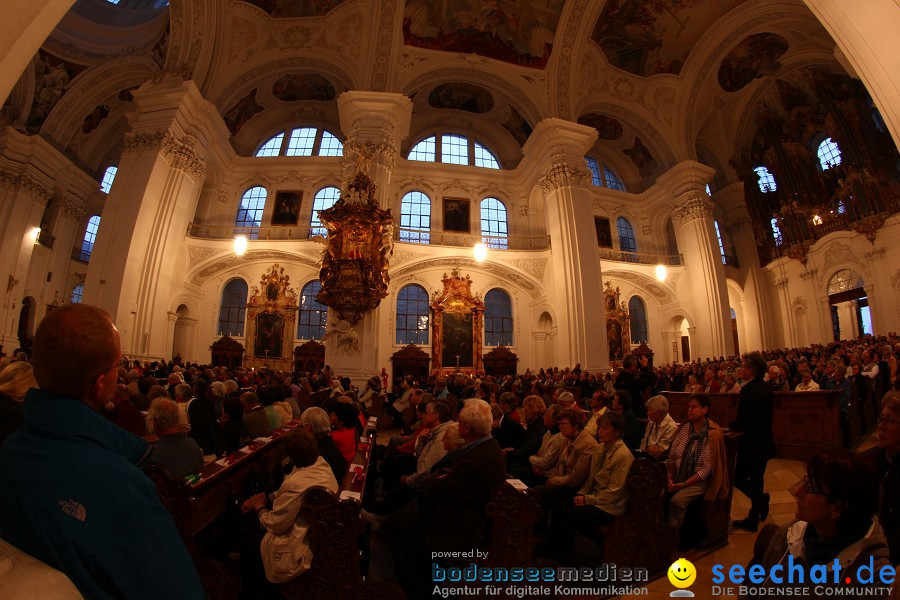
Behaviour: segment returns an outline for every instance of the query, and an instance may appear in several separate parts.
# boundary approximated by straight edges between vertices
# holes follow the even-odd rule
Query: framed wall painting
[[[294,226],[298,224],[302,191],[277,191],[275,198],[274,208],[271,220],[272,226]]]
[[[463,198],[449,198],[445,197],[443,200],[444,216],[444,230],[454,232],[470,234],[470,219],[469,214],[470,208],[470,200]]]
[[[606,248],[612,248],[611,229],[610,219],[603,217],[594,217],[598,246]]]

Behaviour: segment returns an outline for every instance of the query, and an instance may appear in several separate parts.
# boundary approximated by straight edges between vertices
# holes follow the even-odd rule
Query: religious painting
[[[620,321],[611,319],[607,321],[607,335],[609,354],[609,360],[623,360],[623,348],[622,325]]]
[[[789,45],[786,39],[776,34],[763,32],[750,36],[741,41],[721,62],[718,73],[718,83],[725,91],[732,92],[738,91],[755,79],[768,75],[775,75],[782,66],[777,59],[783,55],[788,49]]]
[[[469,200],[462,198],[445,198],[443,199],[444,215],[444,230],[449,231],[470,234]]]
[[[232,136],[236,136],[239,132],[245,123],[258,113],[265,109],[256,101],[257,89],[256,87],[241,99],[223,115],[223,119],[228,129]]]
[[[625,155],[629,157],[636,166],[642,178],[647,178],[653,175],[658,168],[658,163],[639,137],[635,137],[633,147],[621,150]]]
[[[501,124],[516,140],[520,145],[524,145],[528,138],[532,134],[533,129],[520,113],[513,107],[509,105],[509,118]]]
[[[660,73],[679,74],[686,60],[697,43],[721,17],[747,0],[722,0],[718,2],[702,2],[698,0],[661,0],[650,2],[643,0],[621,0],[614,2],[606,2],[590,38],[600,47],[612,66],[634,74],[647,77]]]
[[[256,334],[254,348],[254,356],[269,358],[281,358],[282,354],[282,343],[284,331],[284,319],[280,314],[274,313],[263,313],[256,316]]]
[[[245,0],[249,3],[256,6],[264,11],[274,18],[318,17],[325,15],[347,0],[322,0],[299,2],[295,0]]]
[[[610,219],[603,217],[594,217],[598,246],[606,248],[612,248],[611,228]]]
[[[443,336],[441,352],[442,356],[442,363],[445,367],[456,368],[473,367],[473,313],[443,313]]]
[[[273,83],[272,94],[276,99],[286,102],[302,101],[307,100],[326,102],[334,99],[336,95],[335,89],[329,80],[318,74],[289,74],[281,77]]]
[[[274,226],[293,226],[298,224],[302,192],[298,191],[278,191],[275,197],[274,210],[272,215],[271,224]]]
[[[441,108],[462,110],[478,114],[490,113],[494,105],[494,100],[490,92],[479,86],[465,83],[447,83],[439,85],[432,90],[428,98],[429,105],[435,108]]]
[[[437,50],[475,54],[533,68],[543,68],[547,64],[565,0],[495,0],[487,4],[481,0],[456,0],[452,2],[433,0],[407,0],[403,22],[404,41],[408,45]]]

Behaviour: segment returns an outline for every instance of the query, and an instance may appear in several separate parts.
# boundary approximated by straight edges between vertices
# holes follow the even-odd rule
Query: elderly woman
[[[772,567],[782,565],[783,572],[788,573],[788,564],[798,565],[808,574],[815,565],[828,574],[831,582],[832,573],[836,582],[849,582],[849,586],[859,588],[865,585],[858,578],[859,567],[864,566],[871,570],[873,585],[881,585],[879,574],[881,568],[890,564],[888,547],[879,520],[873,521],[878,501],[877,497],[878,479],[871,464],[859,455],[846,451],[826,451],[809,458],[804,476],[790,491],[796,497],[797,507],[794,521],[783,526],[774,534],[761,560],[766,574],[772,573]],[[770,588],[769,594],[774,594],[783,584],[767,578],[760,587]],[[762,590],[753,590],[752,597],[764,595]]]
[[[347,471],[349,464],[336,445],[331,435],[331,423],[329,415],[320,407],[310,407],[303,412],[300,419],[303,427],[312,433],[316,440],[321,455],[331,467],[336,480],[340,482]]]
[[[308,525],[300,513],[306,491],[315,486],[321,486],[336,494],[339,487],[330,467],[320,454],[313,434],[303,429],[294,429],[282,437],[286,452],[293,465],[292,471],[287,475],[278,491],[274,493],[272,507],[268,509],[268,498],[263,494],[254,495],[244,502],[241,509],[246,512],[255,511],[259,518],[259,525],[267,531],[260,546],[267,579],[274,583],[281,583],[309,569],[313,557],[308,538]],[[283,545],[289,545],[284,552],[295,562],[277,570],[273,569],[273,563],[266,559],[269,547]],[[286,571],[292,571],[292,575],[286,575]]]
[[[589,473],[592,455],[597,445],[597,441],[582,430],[586,415],[579,409],[565,409],[559,415],[558,424],[560,431],[566,442],[557,465],[544,485],[539,486],[535,489],[541,497],[541,502],[546,508],[562,500],[570,499],[584,483]]]
[[[625,484],[634,457],[622,440],[624,428],[624,419],[621,414],[609,411],[600,416],[597,433],[599,444],[593,452],[590,469],[586,482],[572,501],[562,501],[554,507],[554,524],[549,533],[551,553],[554,557],[564,562],[568,560],[573,546],[576,529],[591,537],[595,527],[609,523],[625,512],[628,494]]]
[[[559,432],[558,423],[559,414],[563,411],[559,404],[552,404],[545,412],[543,416],[543,422],[545,429],[540,446],[536,453],[528,457],[528,462],[510,470],[510,474],[520,479],[531,487],[535,487],[544,483],[558,462],[561,451],[565,444],[565,440]]]
[[[724,376],[724,384],[719,392],[723,393],[732,394],[736,394],[740,393],[741,386],[738,384],[734,374],[729,373]]]
[[[684,392],[690,393],[694,394],[703,392],[703,386],[699,383],[698,378],[692,374],[688,376],[688,382],[684,388]]]
[[[646,405],[648,416],[648,422],[639,449],[644,452],[651,454],[656,459],[664,458],[668,453],[669,448],[679,426],[669,414],[669,406],[667,398],[661,394],[648,399]]]
[[[712,501],[727,496],[728,489],[723,432],[719,426],[707,417],[711,400],[707,394],[693,394],[689,400],[687,410],[687,421],[680,425],[671,445],[667,465],[668,472],[667,483],[668,492],[672,494],[669,504],[669,524],[680,527],[689,504],[701,496]]]
[[[160,439],[153,444],[152,461],[159,463],[175,478],[181,478],[202,468],[204,463],[202,451],[196,441],[180,431],[180,413],[177,403],[167,398],[156,398],[151,404],[148,411],[148,420],[150,432],[158,435]]]
[[[33,387],[37,388],[37,383],[34,377],[31,365],[26,362],[19,361],[10,364],[0,372],[0,445],[23,423],[23,415],[22,402],[27,391]]]

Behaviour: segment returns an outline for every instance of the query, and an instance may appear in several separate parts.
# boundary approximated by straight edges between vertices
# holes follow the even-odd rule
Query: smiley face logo
[[[696,579],[697,571],[693,564],[684,558],[678,558],[670,567],[667,572],[668,578],[671,584],[677,588],[686,588],[692,585]]]

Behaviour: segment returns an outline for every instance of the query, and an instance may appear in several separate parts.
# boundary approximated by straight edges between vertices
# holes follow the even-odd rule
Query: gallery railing
[[[668,255],[646,254],[622,251],[608,248],[599,248],[599,252],[601,260],[608,260],[620,262],[626,262],[638,264],[655,265],[659,264],[673,266],[684,265],[683,255]]]
[[[448,232],[400,228],[395,232],[394,241],[434,245],[465,247],[471,247],[482,241],[490,250],[538,250],[550,248],[550,236],[487,236]],[[301,226],[276,226],[242,227],[189,223],[187,232],[189,236],[208,239],[231,239],[237,235],[246,235],[249,240],[298,240],[311,238],[315,235],[325,235],[325,229],[321,227]]]

